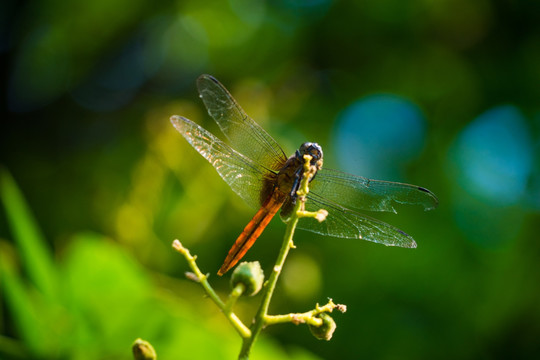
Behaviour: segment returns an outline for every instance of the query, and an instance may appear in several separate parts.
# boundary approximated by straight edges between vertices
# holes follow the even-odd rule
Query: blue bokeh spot
[[[344,110],[336,122],[336,129],[334,141],[340,167],[346,171],[365,176],[397,180],[403,178],[402,172],[406,164],[420,152],[423,146],[425,133],[425,120],[420,110],[414,103],[395,95],[378,94],[369,96],[356,101]]]
[[[525,194],[528,179],[532,169],[533,161],[533,144],[523,116],[518,109],[513,106],[507,105],[494,108],[481,115],[466,127],[458,137],[451,153],[451,157],[457,168],[458,180],[460,186],[470,194],[495,204],[502,205],[509,205],[516,204]]]

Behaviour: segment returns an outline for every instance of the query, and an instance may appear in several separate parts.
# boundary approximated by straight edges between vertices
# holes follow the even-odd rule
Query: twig
[[[253,321],[253,325],[249,328],[231,311],[237,300],[241,295],[245,295],[246,289],[244,284],[240,283],[233,288],[226,303],[217,295],[207,280],[208,276],[201,272],[196,263],[196,256],[192,256],[187,248],[183,247],[179,240],[174,240],[173,247],[185,257],[192,271],[185,274],[188,278],[201,284],[208,295],[225,315],[243,339],[239,359],[248,359],[253,344],[264,326],[288,322],[296,324],[303,323],[310,325],[310,331],[314,328],[320,329],[325,327],[324,322],[325,313],[331,312],[335,309],[345,312],[345,305],[335,304],[330,298],[327,304],[321,307],[317,304],[316,309],[303,313],[294,313],[283,315],[268,315],[269,305],[287,256],[290,249],[294,248],[293,237],[299,218],[310,217],[322,222],[328,214],[326,210],[320,210],[316,212],[305,211],[305,201],[309,191],[308,184],[317,171],[316,166],[311,164],[311,156],[304,154],[304,171],[299,188],[297,192],[298,198],[291,216],[287,222],[287,226],[282,245],[275,264],[269,277],[265,284],[261,303]],[[330,318],[334,329],[336,324]],[[318,339],[322,337],[318,334],[314,334]],[[324,337],[327,341],[331,336],[332,329],[329,337]]]
[[[304,313],[292,313],[284,315],[267,315],[264,320],[265,320],[265,325],[272,325],[282,323],[290,322],[296,325],[302,323],[306,323],[311,325],[318,326],[322,325],[322,319],[316,316],[325,312],[331,312],[336,309],[342,312],[346,312],[346,306],[341,304],[334,304],[331,298],[328,303],[321,307],[317,304],[315,309]]]
[[[308,186],[310,180],[314,175],[316,171],[310,164],[311,156],[304,154],[304,172],[298,192],[298,200],[290,218],[287,223],[286,231],[282,245],[275,264],[265,287],[261,304],[254,319],[254,323],[251,329],[252,333],[251,337],[244,338],[239,358],[240,360],[249,359],[250,350],[257,337],[265,324],[268,314],[269,305],[278,279],[283,267],[286,258],[290,249],[294,248],[293,237],[299,218],[304,217],[303,213],[310,214],[307,216],[313,216],[309,213],[304,211],[304,205],[306,197],[309,191]]]
[[[208,282],[208,275],[203,274],[198,267],[196,263],[196,256],[192,256],[187,248],[184,247],[179,240],[174,240],[172,245],[175,250],[184,255],[192,271],[191,276],[194,276],[204,289],[208,295],[221,310],[243,339],[251,338],[252,334],[251,330],[238,318],[236,314],[231,311],[230,306],[227,306],[215,292]]]

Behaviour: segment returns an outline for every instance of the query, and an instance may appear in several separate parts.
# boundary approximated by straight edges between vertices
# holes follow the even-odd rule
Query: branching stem
[[[173,242],[173,248],[184,256],[193,272],[186,274],[188,278],[201,284],[208,295],[222,311],[243,339],[239,359],[248,359],[253,344],[264,326],[287,322],[291,322],[295,324],[304,323],[317,327],[323,325],[323,320],[318,315],[337,309],[343,312],[347,309],[344,305],[334,304],[331,299],[327,304],[321,307],[317,304],[316,309],[303,313],[294,313],[283,315],[268,315],[269,306],[279,277],[290,249],[295,248],[293,241],[293,236],[299,219],[308,217],[323,221],[328,214],[324,209],[314,212],[305,211],[305,205],[306,197],[309,191],[308,185],[316,172],[316,166],[311,164],[311,156],[304,154],[304,172],[297,195],[297,202],[291,216],[287,222],[287,226],[282,245],[275,264],[269,277],[265,283],[261,303],[253,321],[253,325],[249,328],[231,311],[237,300],[245,291],[244,285],[239,284],[232,290],[226,303],[219,297],[207,281],[208,276],[202,273],[196,263],[196,256],[192,256],[188,249],[184,248],[178,239]]]
[[[265,325],[272,325],[282,323],[290,322],[296,325],[298,324],[305,323],[316,326],[322,325],[322,320],[316,316],[325,312],[331,312],[336,309],[342,312],[346,312],[346,306],[339,304],[334,304],[331,298],[328,303],[321,307],[317,304],[316,309],[303,313],[292,313],[284,315],[267,315],[264,320],[265,320]]]
[[[268,308],[275,289],[276,284],[283,267],[285,261],[290,249],[295,247],[293,241],[293,237],[299,218],[306,215],[302,213],[310,214],[307,216],[314,216],[309,213],[304,211],[304,207],[305,199],[309,191],[308,186],[310,180],[314,175],[316,171],[310,164],[311,156],[304,154],[304,175],[301,181],[300,188],[297,193],[298,197],[295,207],[290,218],[287,223],[286,231],[278,257],[268,280],[265,284],[265,288],[263,292],[263,299],[255,317],[253,326],[251,328],[252,334],[249,338],[244,338],[239,358],[241,360],[249,359],[251,348],[256,339],[266,322],[268,314]]]
[[[207,279],[209,277],[201,272],[196,263],[196,256],[192,256],[187,248],[183,247],[179,240],[173,240],[173,248],[182,254],[186,259],[190,267],[193,272],[190,276],[192,279],[198,281],[204,289],[208,295],[222,311],[243,339],[251,338],[252,334],[251,330],[231,311],[230,307],[226,305],[216,293],[210,285]]]

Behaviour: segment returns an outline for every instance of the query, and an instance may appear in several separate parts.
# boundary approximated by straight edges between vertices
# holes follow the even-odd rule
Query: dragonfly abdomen
[[[252,219],[246,226],[229,252],[223,264],[218,272],[218,275],[222,275],[234,266],[245,254],[252,246],[283,204],[287,197],[287,195],[276,189],[268,198]]]

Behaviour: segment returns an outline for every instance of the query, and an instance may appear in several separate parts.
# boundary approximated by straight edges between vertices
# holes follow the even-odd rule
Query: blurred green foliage
[[[209,322],[197,312],[206,312],[198,308],[197,301],[189,302],[182,298],[183,291],[194,291],[167,278],[162,281],[173,285],[159,288],[151,281],[149,275],[133,257],[110,239],[94,233],[83,233],[75,234],[56,262],[48,251],[44,249],[45,243],[19,191],[8,173],[3,170],[0,176],[0,192],[14,237],[14,244],[2,241],[0,257],[3,298],[15,331],[21,335],[21,343],[15,344],[4,336],[0,341],[0,355],[4,358],[68,358],[72,359],[131,358],[130,343],[139,335],[152,339],[162,358],[183,358],[198,359],[235,357],[239,342],[229,330],[223,320],[219,318]],[[287,358],[280,350],[266,342],[262,347],[266,349],[257,356],[264,359]],[[297,354],[307,359],[312,358],[298,349]],[[218,311],[214,311],[213,317],[219,317]],[[20,261],[22,267],[17,266],[16,261]],[[176,295],[170,292],[174,288]],[[20,259],[13,255],[20,254]]]
[[[326,238],[299,231],[270,312],[302,312],[329,298],[348,305],[347,314],[335,316],[337,327],[331,342],[318,342],[305,327],[286,325],[269,328],[254,349],[254,358],[336,359],[351,358],[531,358],[540,356],[540,264],[539,220],[540,204],[540,3],[533,1],[460,0],[306,1],[123,1],[19,2],[8,0],[0,5],[2,72],[5,99],[0,126],[1,201],[0,222],[0,358],[131,358],[131,343],[139,336],[153,343],[160,358],[235,358],[241,341],[196,285],[182,278],[187,265],[169,246],[176,237],[191,250],[203,270],[215,274],[232,242],[253,214],[174,130],[167,119],[173,114],[184,115],[221,137],[196,95],[195,78],[202,73],[211,73],[227,86],[245,110],[291,153],[302,141],[318,141],[325,150],[325,165],[370,177],[414,183],[429,188],[439,196],[441,207],[428,213],[406,208],[398,209],[399,215],[370,214],[412,233],[419,246],[414,250],[388,248],[365,242]],[[273,263],[285,227],[275,219],[245,259],[259,260],[265,270]],[[240,302],[247,319],[255,310],[256,298]],[[212,283],[223,292],[228,290],[228,278],[211,277]],[[389,108],[389,99],[405,107]]]

